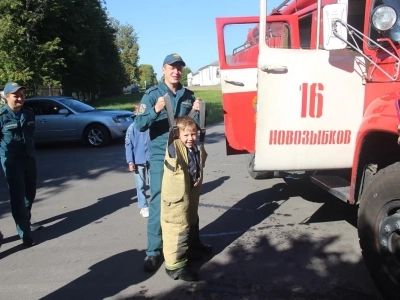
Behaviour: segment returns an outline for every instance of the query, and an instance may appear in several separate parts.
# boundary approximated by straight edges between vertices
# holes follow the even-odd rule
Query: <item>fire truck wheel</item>
[[[246,164],[249,175],[254,179],[260,180],[258,179],[269,179],[274,178],[274,172],[262,172],[254,171],[254,155],[252,154],[247,154],[246,157]]]
[[[380,291],[386,299],[399,299],[400,277],[400,186],[399,181],[400,167],[400,163],[396,163],[379,171],[374,177],[362,195],[358,215],[358,231],[363,257],[372,278]]]

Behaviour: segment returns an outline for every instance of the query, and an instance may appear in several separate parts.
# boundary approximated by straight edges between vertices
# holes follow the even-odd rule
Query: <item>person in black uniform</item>
[[[37,174],[34,143],[35,117],[33,110],[23,105],[25,100],[24,91],[25,87],[14,82],[10,82],[5,85],[3,92],[7,103],[0,110],[0,158],[2,167],[8,184],[12,215],[16,224],[17,231],[24,245],[29,247],[33,246],[35,242],[31,235],[31,226],[30,222],[32,205],[36,195],[36,188]]]

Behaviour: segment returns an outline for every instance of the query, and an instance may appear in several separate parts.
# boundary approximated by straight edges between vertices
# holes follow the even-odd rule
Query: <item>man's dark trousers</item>
[[[37,171],[35,158],[25,156],[27,157],[1,157],[1,162],[6,178],[8,184],[11,208],[12,215],[16,224],[17,232],[21,238],[25,235],[29,236],[31,231],[30,228],[31,208],[36,195],[36,191]]]

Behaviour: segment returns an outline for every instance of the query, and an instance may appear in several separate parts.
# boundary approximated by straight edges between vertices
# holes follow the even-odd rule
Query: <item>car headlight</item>
[[[397,14],[395,9],[390,6],[385,5],[381,5],[377,7],[373,10],[372,17],[372,23],[375,29],[379,31],[385,31],[389,30],[396,24],[397,18]]]
[[[132,118],[128,117],[114,117],[112,118],[115,123],[120,123],[132,121]]]

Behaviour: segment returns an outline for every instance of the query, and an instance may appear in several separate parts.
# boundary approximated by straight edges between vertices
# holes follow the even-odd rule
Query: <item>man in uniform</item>
[[[24,91],[25,87],[21,86],[14,82],[8,82],[4,88],[4,96],[7,103],[0,110],[0,155],[1,163],[8,184],[11,208],[12,215],[16,224],[17,231],[24,245],[29,247],[33,246],[35,242],[31,235],[31,231],[30,222],[32,205],[36,195],[36,181],[37,177],[34,142],[33,138],[35,127],[35,119],[34,112],[29,108],[23,106],[25,100]]]
[[[143,131],[149,129],[150,139],[150,187],[149,216],[147,230],[147,234],[148,242],[144,267],[146,271],[152,271],[156,270],[160,262],[160,258],[162,247],[161,226],[160,222],[161,200],[161,186],[163,174],[163,168],[169,129],[169,125],[163,96],[167,94],[170,96],[172,106],[175,118],[181,116],[188,115],[192,109],[199,110],[199,103],[200,99],[195,99],[193,92],[183,87],[180,82],[185,63],[178,54],[169,54],[164,60],[162,71],[164,76],[164,81],[157,86],[153,87],[146,91],[142,98],[138,114],[136,118],[136,125],[138,130]],[[206,251],[210,251],[209,245],[200,245],[207,247]],[[195,120],[198,125],[198,115]]]

